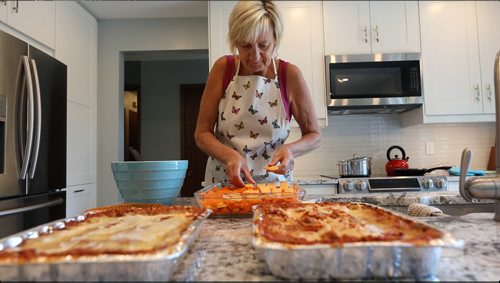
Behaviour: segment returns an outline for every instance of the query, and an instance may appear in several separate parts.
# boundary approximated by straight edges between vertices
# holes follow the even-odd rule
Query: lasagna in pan
[[[111,255],[139,255],[172,252],[184,233],[193,222],[206,211],[201,208],[186,206],[170,206],[154,204],[123,204],[119,205],[99,208],[87,212],[83,219],[60,222],[64,224],[46,231],[39,232],[23,239],[18,246],[0,251],[0,263],[7,263],[50,262],[88,256]]]
[[[425,245],[434,239],[438,239],[444,236],[442,232],[427,225],[413,221],[409,218],[402,217],[389,211],[373,205],[358,203],[287,203],[285,204],[263,205],[258,207],[256,211],[259,216],[254,218],[254,237],[266,242],[271,242],[289,245],[303,245],[326,244],[335,247],[348,243],[371,242],[405,242],[414,245]]]

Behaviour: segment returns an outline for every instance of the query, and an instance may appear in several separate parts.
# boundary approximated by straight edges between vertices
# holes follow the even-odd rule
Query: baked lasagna
[[[275,242],[290,245],[302,245],[325,244],[333,246],[341,246],[346,243],[391,241],[406,242],[414,245],[423,244],[428,244],[430,240],[442,237],[442,232],[429,226],[398,215],[382,208],[369,204],[345,202],[347,203],[288,203],[259,206],[254,217],[254,236],[266,242]]]
[[[100,208],[87,212],[83,220],[66,221],[59,229],[55,228],[45,233],[41,232],[35,237],[24,239],[17,247],[0,250],[0,263],[48,262],[71,258],[77,258],[87,256],[110,255],[130,255],[149,254],[161,252],[170,252],[180,240],[182,235],[197,218],[204,213],[204,209],[190,206],[170,206],[154,204],[124,204]]]

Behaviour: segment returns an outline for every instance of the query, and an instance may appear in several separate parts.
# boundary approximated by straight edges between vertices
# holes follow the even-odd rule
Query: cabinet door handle
[[[12,10],[16,13],[20,12],[19,11],[19,2],[20,1],[16,0],[14,6],[13,4]]]
[[[493,100],[492,91],[491,84],[487,84],[486,88],[488,95],[487,93],[487,98],[490,102],[491,101]]]
[[[380,41],[379,31],[379,27],[377,24],[374,29],[375,33],[375,40],[378,44]]]
[[[75,190],[74,193],[78,193],[86,191],[83,189],[78,189],[80,190]]]
[[[364,42],[367,43],[368,43],[368,31],[367,26],[364,26],[362,29],[364,33]]]
[[[480,101],[480,93],[479,86],[480,85],[476,84],[474,86],[474,95],[476,100],[479,101]]]

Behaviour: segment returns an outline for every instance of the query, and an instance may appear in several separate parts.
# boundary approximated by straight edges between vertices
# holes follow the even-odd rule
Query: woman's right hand
[[[243,175],[248,183],[254,184],[255,182],[252,177],[247,165],[246,160],[238,152],[234,151],[226,157],[224,161],[226,169],[226,174],[231,183],[232,184],[237,187],[241,187],[245,186],[245,183],[241,177],[243,173]]]

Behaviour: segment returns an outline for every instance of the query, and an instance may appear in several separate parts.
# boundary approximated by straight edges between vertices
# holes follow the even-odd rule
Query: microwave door
[[[26,191],[25,182],[19,180],[21,165],[16,159],[16,152],[19,148],[16,144],[16,122],[19,111],[16,107],[16,92],[21,91],[17,85],[19,79],[18,76],[22,56],[28,55],[28,44],[6,33],[0,31],[0,199],[16,196],[25,195]]]
[[[381,98],[400,97],[404,95],[403,90],[401,68],[393,66],[389,63],[385,64],[381,63],[348,63],[344,64],[338,64],[331,68],[330,76],[331,88],[331,99],[342,98]]]

